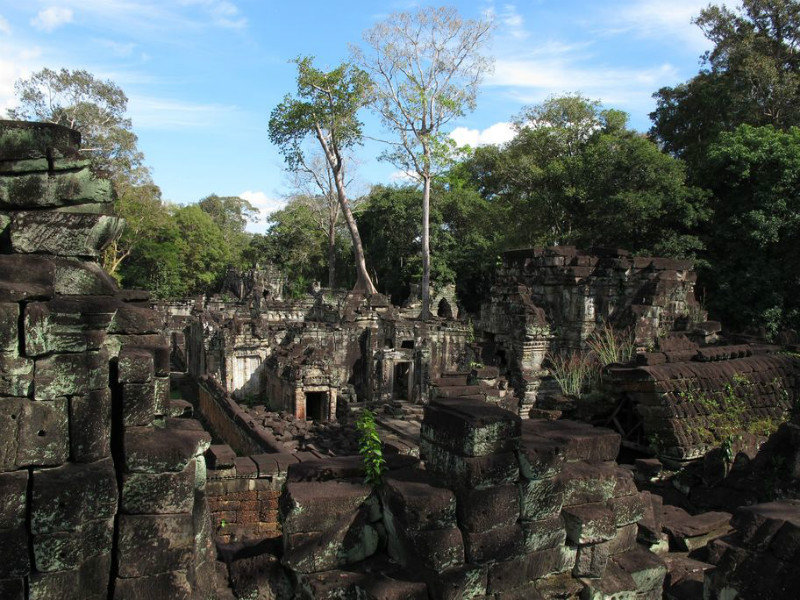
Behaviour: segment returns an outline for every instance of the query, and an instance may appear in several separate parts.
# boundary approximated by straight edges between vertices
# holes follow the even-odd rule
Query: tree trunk
[[[422,218],[422,265],[423,269],[422,278],[422,309],[420,315],[420,319],[426,319],[430,317],[430,228],[429,220],[430,216],[430,195],[431,181],[430,174],[426,173],[423,178],[423,195]]]
[[[348,201],[345,194],[343,180],[342,182],[341,169],[334,172],[337,191],[337,195],[341,209],[352,238],[354,255],[357,271],[357,280],[353,290],[363,292],[367,295],[377,294],[377,291],[367,271],[362,243],[359,232]]]
[[[335,262],[336,258],[335,237],[335,223],[332,214],[329,218],[328,229],[328,288],[335,289],[336,266]]]

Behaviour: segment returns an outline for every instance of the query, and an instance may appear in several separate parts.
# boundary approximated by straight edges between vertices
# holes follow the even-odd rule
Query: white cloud
[[[391,183],[405,184],[409,184],[416,183],[420,180],[417,174],[411,171],[400,170],[396,170],[389,174],[388,178]]]
[[[450,137],[455,141],[458,146],[463,146],[467,145],[474,147],[492,144],[498,145],[510,141],[514,136],[514,131],[511,123],[505,122],[498,122],[483,130],[471,129],[464,127],[457,127],[451,132]]]
[[[130,96],[129,101],[129,113],[136,128],[142,128],[164,130],[175,130],[207,128],[219,123],[223,116],[228,116],[237,111],[237,107],[217,104],[199,104],[170,99],[147,96]]]
[[[4,118],[7,110],[17,104],[14,92],[14,83],[19,79],[27,77],[33,72],[41,67],[41,50],[37,47],[22,49],[15,45],[2,43],[0,47],[0,118]]]
[[[38,14],[31,21],[31,25],[40,30],[47,32],[51,32],[61,26],[72,22],[74,15],[72,9],[64,7],[52,6],[38,12]]]
[[[257,191],[247,190],[238,195],[249,202],[259,210],[259,220],[255,223],[250,223],[246,226],[248,231],[262,233],[266,228],[267,221],[270,214],[285,207],[287,203],[287,199],[269,197],[264,191]]]
[[[114,55],[123,58],[131,56],[136,46],[136,44],[132,42],[126,43],[105,39],[100,39],[96,42],[104,47],[109,49]]]
[[[211,18],[215,25],[226,28],[239,29],[245,27],[248,21],[241,15],[237,6],[228,0],[180,0],[180,4],[184,6],[200,6]]]
[[[1,15],[0,16],[0,34],[4,34],[8,35],[11,33],[11,29],[10,25],[6,19]]]
[[[524,19],[517,11],[516,6],[509,4],[505,4],[499,14],[499,19],[509,35],[518,40],[527,38],[530,35],[524,26]]]

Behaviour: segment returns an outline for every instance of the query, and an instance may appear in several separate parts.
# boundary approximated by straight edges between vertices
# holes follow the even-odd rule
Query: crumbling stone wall
[[[800,394],[800,359],[794,355],[778,352],[776,347],[751,344],[701,347],[685,343],[682,348],[674,352],[657,352],[642,354],[636,359],[642,365],[610,369],[613,384],[632,404],[632,410],[639,415],[644,444],[650,446],[662,459],[678,463],[699,458],[731,437],[749,430],[765,437],[789,416],[789,412]]]
[[[639,521],[645,516],[646,498],[636,490],[631,472],[615,464],[621,438],[613,432],[574,422],[524,421],[514,414],[481,401],[459,399],[435,400],[425,407],[421,451],[426,468],[392,466],[378,494],[362,483],[359,465],[333,461],[291,465],[280,505],[283,528],[283,563],[293,572],[300,598],[338,597],[415,598],[619,598],[660,599],[666,569],[662,560],[637,542]]]
[[[695,332],[705,340],[708,330],[718,330],[718,325],[696,326],[705,322],[705,316],[694,296],[695,273],[689,261],[647,257],[632,257],[623,250],[584,252],[568,246],[540,249],[531,249],[506,252],[491,291],[491,300],[481,307],[481,315],[476,325],[485,342],[484,362],[500,366],[515,388],[520,404],[520,415],[526,418],[538,395],[558,393],[557,386],[540,389],[547,372],[541,367],[547,353],[585,349],[585,341],[602,321],[618,328],[632,328],[637,345],[644,348],[655,346],[656,338],[674,330]]]
[[[161,333],[159,316],[147,307],[147,294],[122,292],[97,264],[97,258],[123,225],[112,213],[111,183],[96,174],[78,152],[79,133],[49,124],[0,121],[0,409],[3,425],[0,432],[0,598],[190,598],[213,589],[214,556],[205,491],[204,453],[211,439],[195,420],[171,418],[169,399],[169,346]]]

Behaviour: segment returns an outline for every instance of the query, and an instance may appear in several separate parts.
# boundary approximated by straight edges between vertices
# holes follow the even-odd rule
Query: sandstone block
[[[111,410],[111,394],[108,388],[94,390],[83,396],[73,396],[69,402],[70,425],[70,445],[72,459],[76,462],[93,462],[101,459],[110,456]]]
[[[360,483],[329,481],[327,482],[295,482],[287,483],[280,502],[283,531],[289,534],[306,532],[325,531],[331,528],[345,528],[370,509],[369,504],[374,501],[370,487]]]
[[[152,352],[147,349],[128,346],[120,350],[118,357],[118,381],[121,383],[148,383],[152,381],[154,377],[155,371],[154,357]]]
[[[420,438],[420,453],[424,456],[427,469],[449,487],[460,488],[486,488],[516,481],[519,476],[519,467],[514,453],[510,452],[473,457],[459,455],[443,447]]]
[[[417,531],[404,531],[392,523],[387,523],[387,529],[391,534],[388,540],[388,551],[390,556],[402,565],[416,568],[420,567],[439,572],[464,564],[464,544],[461,531],[456,527],[444,529]]]
[[[108,594],[108,586],[111,567],[111,553],[94,556],[86,560],[79,569],[46,573],[35,573],[30,576],[30,600],[104,600]]]
[[[156,406],[155,385],[152,381],[149,383],[140,384],[136,383],[127,383],[122,385],[122,410],[123,422],[126,427],[131,426],[145,426],[151,424],[156,413]]]
[[[610,542],[600,542],[598,543],[585,545],[577,547],[576,560],[575,565],[572,572],[575,577],[587,577],[598,578],[602,576],[606,568],[607,563],[610,556]]]
[[[24,527],[0,530],[0,580],[17,578],[27,576],[31,569],[28,551],[28,535]]]
[[[21,406],[21,415],[19,419],[19,428],[16,464],[20,466],[55,466],[65,463],[69,456],[69,432],[68,403],[65,397],[51,401],[22,401]]]
[[[156,574],[187,569],[191,563],[194,538],[194,533],[191,513],[173,515],[119,515],[119,535],[118,548],[120,577],[144,577]]]
[[[456,526],[456,498],[451,490],[436,486],[422,471],[410,471],[388,476],[381,491],[385,506],[399,523],[400,527],[411,530],[444,529]]]
[[[562,509],[563,497],[562,482],[557,478],[540,480],[521,480],[518,485],[520,496],[521,513],[522,519],[533,521],[543,519],[558,513]]]
[[[196,460],[191,460],[181,473],[130,473],[123,476],[121,503],[121,511],[130,514],[156,514],[187,513],[191,512],[194,502],[195,466]]]
[[[176,570],[171,572],[133,578],[117,578],[115,586],[115,600],[144,600],[160,598],[168,598],[172,600],[193,600],[192,587],[188,579],[187,570]]]
[[[28,209],[53,208],[71,205],[86,204],[109,203],[113,201],[110,180],[99,178],[88,167],[72,172],[33,173],[10,175],[0,178],[0,209],[13,210]]]
[[[65,156],[72,157],[76,156],[80,145],[80,135],[78,131],[54,124],[35,122],[13,121],[4,121],[0,130],[0,160],[42,159],[51,156]]]
[[[565,506],[599,502],[604,502],[614,495],[619,468],[615,465],[603,464],[592,464],[585,461],[576,461],[565,465],[561,473],[558,477],[558,482],[563,490]]]
[[[550,439],[563,445],[566,461],[583,460],[594,462],[613,461],[617,458],[621,441],[621,436],[611,430],[573,421],[562,420],[552,421],[537,419],[526,420],[526,432]]]
[[[86,296],[114,296],[119,288],[113,278],[106,273],[98,263],[68,258],[58,258],[54,257],[52,261],[55,267],[53,283],[55,293],[67,296],[75,295]]]
[[[25,524],[28,475],[28,470],[19,470],[0,474],[0,529],[13,529],[24,528]]]
[[[34,361],[23,357],[19,357],[12,353],[0,353],[0,397],[5,396],[9,396],[26,397],[31,395],[33,387],[34,373]]]
[[[540,520],[530,521],[521,521],[521,525],[523,530],[525,547],[526,552],[534,552],[540,550],[556,547],[563,546],[566,540],[566,531],[563,519],[559,513],[554,515]]]
[[[602,542],[612,539],[616,533],[613,513],[603,504],[597,503],[565,507],[562,512],[565,522],[567,537],[573,544],[580,545]]]
[[[0,254],[0,302],[15,302],[31,300],[48,299],[54,295],[55,266],[52,260],[47,257],[32,255],[18,255]]]
[[[550,478],[559,473],[565,460],[564,447],[557,441],[535,434],[523,424],[521,443],[518,453],[522,477],[529,479],[545,479]]]
[[[99,390],[107,387],[109,380],[108,354],[104,350],[73,354],[57,354],[37,359],[34,376],[35,395],[37,400],[49,400],[65,396],[82,395],[92,390]]]
[[[90,557],[98,555],[106,555],[111,552],[114,527],[113,519],[83,522],[74,531],[63,531],[46,534],[38,534],[33,536],[33,547],[36,570],[43,573],[59,571],[78,570]]]
[[[488,582],[487,590],[489,594],[501,593],[519,588],[548,575],[568,571],[574,567],[576,555],[575,550],[567,547],[558,547],[530,553],[516,559],[495,563],[489,567]]]
[[[361,520],[352,523],[350,527],[334,527],[324,531],[284,534],[284,564],[299,573],[311,573],[340,568],[363,560],[375,553],[378,546],[379,537],[375,528]]]
[[[47,302],[39,302],[29,303],[25,309],[24,328],[25,332],[24,347],[26,356],[36,357],[51,353],[76,353],[99,349],[105,338],[105,331],[116,310],[116,302],[103,299],[75,299],[60,298]]]
[[[160,333],[163,329],[163,324],[159,313],[149,308],[139,307],[129,304],[123,304],[116,313],[113,320],[110,325],[109,332],[116,334],[138,335],[147,334],[155,334]]]
[[[23,413],[22,408],[22,402],[30,402],[25,398],[6,398],[0,397],[0,422],[5,423],[5,427],[0,427],[0,472],[7,471],[12,471],[16,469],[20,419]]]
[[[210,445],[211,437],[207,432],[176,428],[168,419],[166,428],[131,427],[126,429],[124,436],[125,458],[126,471],[144,473],[179,472],[184,470],[191,459],[202,454]]]
[[[610,499],[607,504],[614,514],[616,528],[631,524],[636,523],[643,518],[645,510],[645,502],[641,495],[637,494],[629,496],[624,496]]]
[[[15,302],[0,302],[0,353],[17,353],[19,349],[19,325],[20,305]]]
[[[518,556],[524,552],[525,539],[522,527],[517,523],[504,527],[496,528],[486,532],[475,533],[469,532],[464,532],[465,559],[470,563],[481,564],[493,560],[505,560]]]
[[[121,233],[124,222],[117,217],[105,215],[85,214],[73,214],[50,211],[13,212],[10,228],[10,239],[13,252],[22,254],[35,253],[53,254],[59,256],[97,258],[107,246]]]
[[[487,586],[488,568],[484,565],[464,565],[438,573],[434,576],[429,578],[428,583],[434,597],[444,600],[476,600],[486,596]]]
[[[457,497],[458,519],[460,526],[469,531],[476,532],[486,531],[495,527],[501,527],[509,525],[517,521],[520,516],[520,495],[516,485],[511,484],[484,489],[464,490],[459,492]]]

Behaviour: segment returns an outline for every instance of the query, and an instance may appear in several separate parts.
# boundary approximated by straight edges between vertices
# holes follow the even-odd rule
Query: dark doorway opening
[[[401,348],[406,349],[414,349],[415,345],[415,344],[414,340],[406,340],[401,342]]]
[[[400,362],[395,364],[394,368],[393,397],[399,400],[410,400],[409,387],[409,380],[410,362]]]
[[[326,419],[327,396],[328,397],[327,392],[306,392],[306,419],[309,420],[321,421]]]
[[[437,312],[437,316],[441,318],[452,319],[453,317],[453,313],[452,308],[450,304],[446,299],[441,299],[438,305]]]

